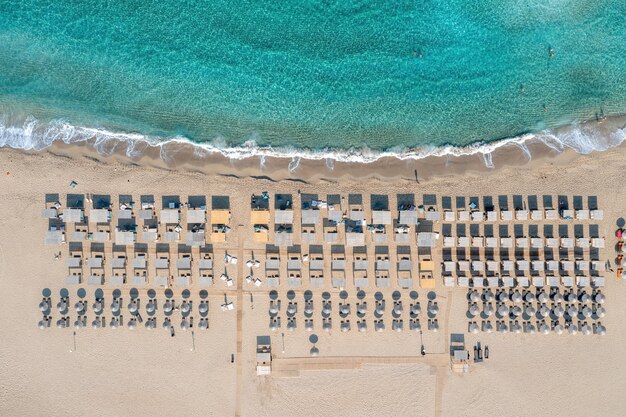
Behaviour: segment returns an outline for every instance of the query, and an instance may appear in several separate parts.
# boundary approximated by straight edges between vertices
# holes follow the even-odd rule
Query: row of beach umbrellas
[[[480,324],[476,321],[470,321],[468,324],[468,332],[475,334],[481,332],[486,333],[490,333],[494,332],[502,334],[511,333],[522,333],[531,334],[538,333],[546,335],[550,333],[562,334],[566,332],[571,335],[575,335],[579,333],[586,335],[606,335],[606,328],[600,321],[591,325],[585,321],[576,323],[571,321],[563,323],[556,321],[549,323],[543,320],[539,321],[524,321],[520,324],[518,320],[506,322],[505,320],[495,322],[495,328],[491,320],[483,320]]]

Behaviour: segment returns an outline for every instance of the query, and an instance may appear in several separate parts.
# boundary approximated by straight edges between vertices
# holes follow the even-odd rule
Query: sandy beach
[[[68,268],[53,255],[66,247],[43,245],[46,223],[41,217],[45,193],[150,194],[156,195],[230,195],[233,228],[224,247],[246,256],[262,246],[252,242],[249,199],[253,193],[378,194],[393,195],[407,193],[457,196],[538,195],[596,196],[605,216],[598,226],[607,242],[600,259],[614,259],[616,219],[625,216],[621,192],[626,146],[584,156],[567,150],[560,155],[545,149],[532,153],[540,156],[527,163],[523,150],[514,145],[493,155],[496,169],[486,169],[482,156],[411,161],[383,160],[371,165],[339,163],[330,171],[324,161],[311,161],[289,173],[283,161],[267,161],[262,170],[257,159],[210,164],[211,160],[181,156],[168,164],[152,154],[131,162],[120,152],[104,157],[86,146],[56,145],[45,151],[32,153],[0,148],[1,175],[0,224],[0,357],[0,409],[2,415],[47,416],[130,416],[167,415],[252,416],[323,415],[352,416],[394,415],[401,416],[587,416],[621,416],[625,415],[626,365],[621,356],[626,342],[624,284],[606,272],[606,336],[467,333],[466,289],[443,287],[439,262],[435,264],[436,292],[440,305],[440,332],[423,331],[426,356],[420,356],[420,338],[417,332],[339,332],[338,328],[326,334],[316,322],[320,360],[313,370],[292,370],[310,354],[309,334],[301,326],[292,332],[268,330],[269,291],[264,288],[252,291],[229,290],[220,282],[209,293],[209,330],[177,333],[175,337],[161,329],[79,329],[74,339],[73,329],[37,329],[42,314],[37,308],[44,287],[50,289],[56,304],[60,288],[67,287],[75,298],[77,286],[69,287],[62,281]],[[478,341],[490,347],[490,358],[461,375],[451,372],[448,347],[452,333],[463,333],[468,351]],[[271,334],[274,374],[262,377],[256,376],[256,337]],[[244,272],[216,258],[216,272],[226,267],[241,286]],[[221,311],[225,293],[236,305],[237,311]],[[425,305],[428,291],[417,287],[418,299]],[[92,303],[94,287],[84,286]],[[285,288],[280,287],[279,296],[284,299]],[[71,180],[78,184],[74,190],[69,187]],[[339,290],[330,290],[335,301]],[[198,289],[191,290],[197,303]]]

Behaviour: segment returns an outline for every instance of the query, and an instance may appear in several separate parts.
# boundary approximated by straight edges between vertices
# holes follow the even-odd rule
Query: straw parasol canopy
[[[522,315],[523,311],[522,307],[521,307],[518,305],[515,306],[511,308],[511,312],[514,316],[518,317]]]
[[[62,318],[58,320],[57,320],[56,324],[57,328],[65,328],[66,326],[66,320]]]
[[[553,297],[553,301],[556,303],[562,302],[564,298],[563,299],[563,295],[559,292],[556,292]]]
[[[42,300],[39,305],[39,308],[41,312],[43,312],[47,311],[50,307],[49,303],[45,300]]]
[[[583,291],[581,295],[580,296],[580,302],[583,303],[588,303],[591,299],[591,297],[587,293]]]
[[[319,356],[319,349],[315,346],[313,346],[310,350],[310,355],[311,357],[315,357]]]
[[[79,301],[75,303],[74,307],[76,312],[80,313],[81,312],[84,310],[84,306],[82,302],[80,301]]]
[[[488,302],[493,301],[494,297],[494,296],[493,292],[489,289],[483,293],[483,299]]]
[[[136,328],[137,324],[137,320],[134,317],[130,319],[128,323],[128,328],[132,330]]]
[[[596,327],[596,334],[601,335],[601,336],[606,335],[606,327],[600,323],[598,323],[598,325]]]
[[[171,327],[171,322],[170,318],[165,318],[162,327],[165,329],[170,329]]]
[[[524,312],[527,316],[532,317],[536,312],[536,308],[531,304],[529,304],[525,307]]]
[[[62,300],[58,303],[57,304],[57,310],[60,312],[64,312],[66,309],[67,311],[67,303],[63,300]]]
[[[505,334],[508,332],[508,328],[506,324],[504,323],[502,323],[499,327],[499,329],[498,329],[500,333]]]
[[[113,317],[110,322],[110,328],[113,329],[117,329],[118,325],[118,319],[114,317]]]
[[[76,329],[80,329],[84,327],[83,321],[79,318],[74,322],[74,326]]]
[[[535,299],[535,295],[531,292],[530,291],[526,293],[524,298],[526,302],[532,303]]]
[[[345,315],[349,315],[350,313],[350,308],[349,304],[344,304],[340,306],[340,314]]]
[[[95,318],[92,323],[92,327],[95,329],[97,329],[101,328],[102,324],[101,320],[99,318]]]
[[[535,327],[532,323],[528,323],[525,327],[524,330],[525,333],[531,334],[535,333]]]
[[[548,308],[545,304],[541,304],[538,309],[538,312],[540,316],[544,318],[548,316],[550,310]]]
[[[358,331],[361,332],[365,332],[367,329],[367,325],[365,321],[360,321],[358,324]]]
[[[514,333],[519,334],[522,330],[521,324],[520,326],[519,323],[515,323],[511,325],[511,331]]]
[[[38,321],[38,325],[39,329],[43,329],[42,330],[46,328],[47,327],[47,323],[45,319]]]
[[[547,324],[543,323],[539,326],[539,331],[540,333],[545,335],[549,334],[550,330],[549,326]]]
[[[199,312],[202,313],[207,313],[208,311],[208,304],[206,301],[202,301],[199,305]]]
[[[167,300],[163,306],[163,308],[165,313],[169,313],[172,312],[173,308],[173,303],[169,300]]]
[[[478,291],[476,290],[470,292],[469,297],[470,301],[475,302],[477,302],[478,301],[480,297]]]
[[[199,324],[199,328],[203,330],[209,329],[208,328],[208,320],[201,320]]]
[[[577,298],[576,294],[573,291],[569,293],[568,294],[566,298],[567,302],[573,303],[574,302],[578,299]]]
[[[543,290],[537,297],[538,302],[541,303],[545,303],[547,302],[549,297],[548,296]]]
[[[508,296],[506,292],[505,291],[501,291],[498,295],[497,297],[498,301],[503,303],[507,301],[508,301]]]
[[[517,290],[511,295],[511,299],[514,303],[518,303],[522,302],[522,294]]]
[[[111,307],[111,311],[115,313],[120,311],[120,304],[118,299],[117,298],[112,302]]]
[[[346,332],[350,330],[350,323],[346,321],[347,322],[342,322],[341,325],[340,330],[341,328],[341,332]]]
[[[557,334],[562,334],[564,330],[563,325],[559,324],[557,324],[556,326],[555,324],[553,331]]]
[[[93,309],[96,314],[100,314],[102,311],[104,307],[102,301],[98,300],[93,304]]]
[[[474,334],[478,333],[479,329],[479,327],[477,323],[475,322],[471,322],[469,325],[468,329],[470,333]]]
[[[491,303],[490,303],[483,305],[483,314],[487,316],[488,317],[492,316],[494,312],[494,309]]]
[[[596,310],[596,316],[600,318],[601,318],[605,317],[606,313],[606,311],[604,307],[598,307]]]
[[[587,318],[591,317],[592,313],[592,309],[590,307],[586,306],[582,308],[582,315],[586,318]]]
[[[272,320],[271,318],[269,325],[269,329],[272,331],[274,331],[278,328],[276,320]]]
[[[156,323],[154,319],[150,319],[146,321],[145,327],[150,330],[154,329],[156,327]]]
[[[128,308],[131,313],[136,313],[138,310],[138,304],[137,300],[134,299],[129,303]]]
[[[287,308],[287,313],[290,314],[295,314],[297,311],[296,305],[292,303],[290,303]]]

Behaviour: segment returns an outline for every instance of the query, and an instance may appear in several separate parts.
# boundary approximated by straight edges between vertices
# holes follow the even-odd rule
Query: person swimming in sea
[[[415,57],[419,57],[417,58],[422,59],[423,54],[422,53],[421,49],[416,50],[418,51],[414,50],[413,51],[413,56]]]
[[[550,47],[549,50],[549,54],[550,58],[553,58],[555,53],[555,51],[553,47]]]

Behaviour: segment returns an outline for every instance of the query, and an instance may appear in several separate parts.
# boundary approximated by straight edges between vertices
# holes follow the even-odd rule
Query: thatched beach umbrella
[[[199,307],[198,308],[200,313],[207,313],[208,311],[209,305],[208,307],[208,302],[204,301],[202,301],[199,305]]]
[[[480,311],[478,305],[475,303],[474,303],[469,306],[468,313],[471,317],[475,317],[479,312]]]

